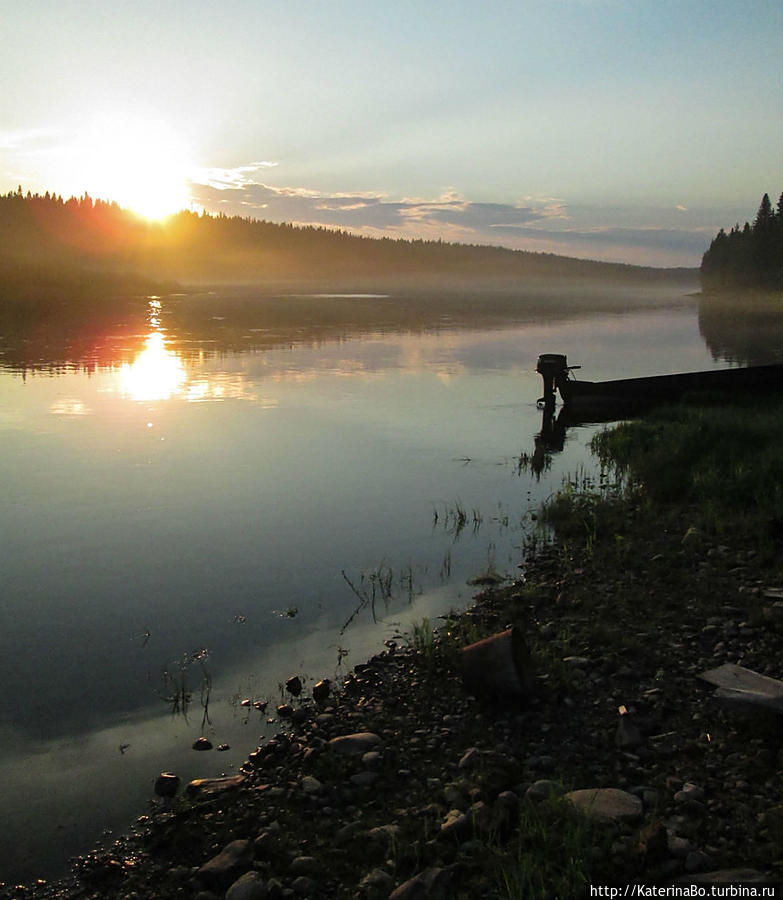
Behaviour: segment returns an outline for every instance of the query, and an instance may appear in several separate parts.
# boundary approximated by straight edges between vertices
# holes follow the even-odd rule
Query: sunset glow
[[[156,220],[182,209],[348,231],[364,236],[462,242],[644,265],[696,267],[718,228],[744,222],[766,190],[778,197],[782,130],[780,76],[775,66],[783,25],[783,3],[752,0],[741,9],[727,0],[657,3],[620,0],[547,0],[487,5],[468,0],[413,5],[291,2],[280,5],[239,0],[229,8],[196,0],[184,16],[176,4],[121,5],[110,14],[94,0],[75,4],[6,4],[7,41],[0,62],[0,191],[99,197]]]
[[[64,180],[74,185],[74,193],[85,191],[94,197],[114,201],[146,218],[160,219],[191,206],[192,201],[187,184],[189,166],[187,152],[181,141],[166,128],[152,122],[108,119],[95,124],[71,146],[65,166]]]
[[[183,363],[174,352],[166,349],[164,336],[159,332],[153,332],[146,339],[145,348],[134,360],[131,364],[123,364],[120,371],[120,381],[122,393],[137,401],[165,400],[173,396],[186,381],[186,373]]]

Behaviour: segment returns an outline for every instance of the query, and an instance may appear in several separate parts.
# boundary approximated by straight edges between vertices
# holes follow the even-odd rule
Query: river
[[[698,302],[680,290],[588,314],[575,303],[556,315],[514,313],[466,321],[437,307],[434,317],[413,323],[383,314],[283,328],[260,299],[222,304],[219,294],[199,298],[199,327],[180,315],[189,298],[149,297],[136,318],[92,325],[88,335],[30,326],[4,334],[0,359],[0,480],[5,487],[0,520],[3,583],[0,598],[0,650],[4,689],[0,697],[0,771],[6,826],[0,833],[0,882],[62,874],[68,859],[146,811],[156,773],[170,769],[185,779],[234,772],[260,740],[281,729],[273,714],[288,676],[298,674],[309,688],[318,678],[336,679],[391,640],[403,643],[413,624],[468,605],[477,588],[467,582],[488,572],[519,578],[524,542],[537,526],[530,513],[570,475],[591,478],[597,473],[586,446],[597,425],[575,427],[537,476],[527,463],[542,424],[535,361],[540,352],[563,352],[592,379],[710,368],[719,364],[700,333]],[[393,296],[305,297],[320,308],[389,309]],[[200,754],[190,747],[203,734],[216,748]],[[275,296],[276,310],[303,300],[294,294]],[[264,713],[252,702],[269,701]]]

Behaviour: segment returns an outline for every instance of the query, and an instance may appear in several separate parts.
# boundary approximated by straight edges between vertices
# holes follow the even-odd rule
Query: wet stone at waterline
[[[175,774],[168,772],[162,772],[155,780],[154,787],[154,791],[156,795],[170,798],[175,796],[180,784],[180,778]]]
[[[327,678],[316,683],[313,688],[312,693],[313,699],[317,704],[322,705],[328,699],[330,692],[330,682]]]
[[[291,676],[286,682],[286,690],[291,694],[296,697],[300,695],[302,691],[302,684],[300,678],[297,676]]]

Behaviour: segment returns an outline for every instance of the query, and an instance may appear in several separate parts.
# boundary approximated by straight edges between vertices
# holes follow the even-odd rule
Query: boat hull
[[[575,413],[590,411],[602,412],[618,409],[631,411],[681,400],[688,395],[715,394],[726,396],[778,390],[783,390],[783,364],[732,369],[715,370],[598,382],[591,382],[562,377],[557,379],[557,387],[566,408]]]

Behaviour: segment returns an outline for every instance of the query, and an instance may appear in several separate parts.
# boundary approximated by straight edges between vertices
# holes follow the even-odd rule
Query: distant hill
[[[87,195],[66,200],[54,195],[24,195],[20,189],[0,197],[0,299],[17,296],[20,290],[34,293],[34,283],[62,285],[65,291],[99,291],[133,289],[149,281],[174,281],[183,284],[229,284],[320,283],[382,286],[387,285],[461,287],[478,281],[502,287],[524,280],[559,278],[597,279],[624,282],[681,280],[693,274],[693,270],[645,268],[485,246],[446,243],[441,241],[366,238],[331,229],[278,224],[246,218],[180,212],[162,223],[151,223],[112,203],[92,199]]]
[[[752,225],[747,220],[741,229],[738,223],[727,233],[721,229],[703,256],[700,272],[703,286],[711,288],[730,287],[758,287],[783,289],[783,193],[778,201],[777,209],[773,209],[769,195],[765,192]]]

